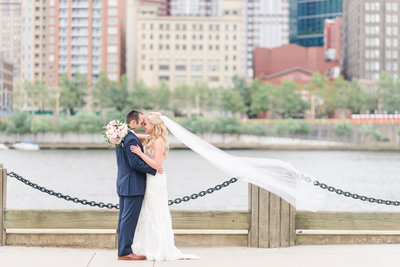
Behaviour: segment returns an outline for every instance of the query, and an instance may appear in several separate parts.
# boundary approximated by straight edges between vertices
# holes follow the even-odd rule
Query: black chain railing
[[[84,205],[88,205],[92,207],[106,208],[111,209],[119,209],[119,204],[106,203],[100,202],[91,201],[74,197],[57,192],[36,184],[32,182],[13,172],[10,172],[6,175],[13,178],[35,189],[48,194],[67,201],[71,201],[74,203],[78,203]],[[196,194],[192,194],[191,196],[185,196],[181,198],[177,198],[174,200],[168,200],[168,205],[170,206],[174,204],[178,204],[182,202],[187,202],[187,201],[196,199],[212,193],[230,185],[230,184],[234,183],[239,179],[235,178],[231,178],[231,179],[221,184],[215,186],[204,191],[200,191],[200,192]]]
[[[380,199],[379,198],[369,197],[353,193],[339,189],[336,188],[332,186],[328,186],[327,184],[319,182],[320,181],[314,181],[314,185],[319,187],[330,192],[334,192],[339,195],[342,195],[346,197],[355,199],[356,200],[366,201],[372,203],[383,204],[387,205],[400,206],[400,201],[396,201]]]

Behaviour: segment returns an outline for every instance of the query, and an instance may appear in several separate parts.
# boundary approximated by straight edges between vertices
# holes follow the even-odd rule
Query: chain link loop
[[[76,197],[72,197],[46,188],[38,185],[32,182],[13,172],[8,172],[7,176],[14,178],[23,183],[35,189],[48,194],[67,201],[71,201],[74,203],[78,203],[84,205],[88,205],[92,207],[106,208],[111,209],[119,209],[119,204],[115,204],[109,203],[106,204],[102,202],[89,201],[84,199],[80,199]],[[230,185],[230,184],[234,183],[239,179],[235,178],[231,178],[231,179],[223,183],[212,188],[210,188],[205,191],[200,191],[197,195],[196,193],[189,196],[185,196],[181,198],[177,198],[174,200],[168,200],[168,205],[170,206],[174,204],[178,204],[192,200],[205,196]]]
[[[337,193],[338,195],[342,195],[346,197],[350,197],[357,200],[366,201],[373,203],[389,205],[400,206],[400,201],[394,201],[388,200],[378,199],[371,197],[364,196],[357,194],[341,190],[342,189],[336,189],[335,187],[327,185],[318,181],[314,181],[314,186],[316,186],[328,191]]]
[[[190,200],[196,199],[199,197],[203,197],[208,194],[210,194],[221,189],[230,185],[238,181],[238,179],[234,177],[229,180],[224,182],[224,183],[217,185],[212,188],[210,188],[205,191],[201,191],[198,193],[193,194],[189,197],[190,196],[185,196],[181,198],[177,198],[173,200],[169,200],[168,203],[169,207],[170,206],[174,204],[179,204],[183,202],[186,202]]]

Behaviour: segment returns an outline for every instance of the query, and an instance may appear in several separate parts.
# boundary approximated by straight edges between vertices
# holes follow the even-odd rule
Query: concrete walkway
[[[0,267],[7,267],[80,267],[108,267],[121,266],[152,267],[156,266],[211,267],[217,266],[230,267],[251,267],[258,266],[281,267],[291,266],[296,267],[359,267],[400,267],[400,245],[349,245],[347,246],[298,246],[289,248],[269,249],[259,249],[243,247],[221,248],[186,248],[182,249],[185,253],[196,254],[202,258],[198,260],[187,260],[168,262],[138,261],[116,261],[116,250],[100,250],[57,248],[15,247],[6,246],[0,248]]]

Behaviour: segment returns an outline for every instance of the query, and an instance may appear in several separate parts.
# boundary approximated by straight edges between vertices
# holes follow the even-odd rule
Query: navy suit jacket
[[[130,145],[139,145],[143,152],[143,147],[140,141],[136,135],[131,132],[129,132],[124,141],[122,145],[118,146],[116,149],[116,153],[118,169],[117,184],[117,194],[120,196],[133,196],[144,195],[146,186],[146,173],[154,175],[156,174],[156,170],[147,165],[142,159],[130,150]]]

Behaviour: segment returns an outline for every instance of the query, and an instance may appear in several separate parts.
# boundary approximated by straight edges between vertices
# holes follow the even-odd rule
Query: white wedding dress
[[[153,260],[158,261],[167,260],[190,259],[194,259],[198,258],[197,256],[184,254],[175,246],[173,233],[171,216],[168,204],[167,183],[167,179],[165,173],[161,174],[157,172],[155,176],[147,174],[145,194],[134,237],[132,248],[134,253],[138,255],[146,256],[147,260]],[[153,155],[148,155],[153,158]]]

